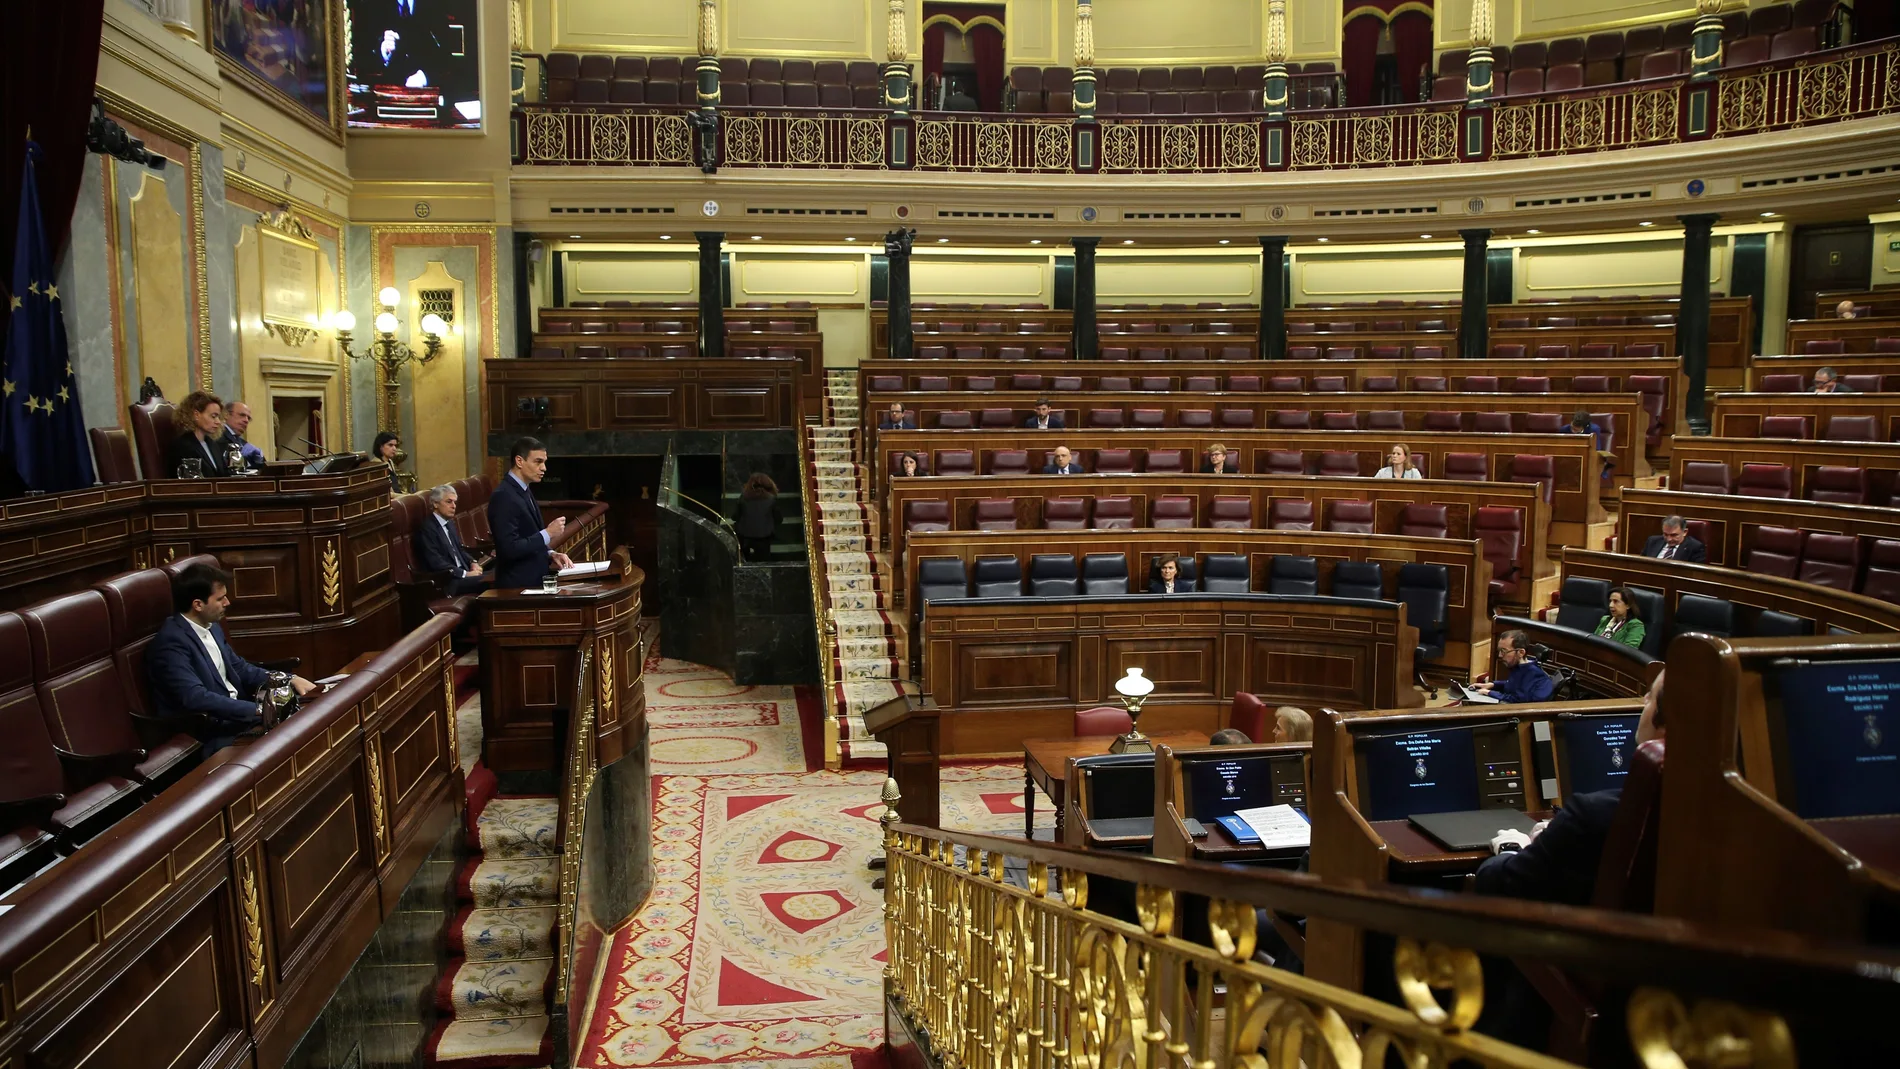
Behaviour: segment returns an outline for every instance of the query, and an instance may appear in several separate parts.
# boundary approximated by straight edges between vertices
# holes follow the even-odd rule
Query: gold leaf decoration
[[[242,864],[240,884],[241,904],[241,916],[245,938],[244,950],[247,971],[251,984],[262,987],[264,980],[265,970],[264,942],[261,901],[253,862],[247,857]]]
[[[373,739],[364,747],[371,804],[371,820],[378,859],[386,855],[388,834],[381,763],[378,747]]]
[[[326,543],[322,559],[322,593],[325,611],[334,612],[340,608],[342,591],[340,568],[340,559],[335,540]]]

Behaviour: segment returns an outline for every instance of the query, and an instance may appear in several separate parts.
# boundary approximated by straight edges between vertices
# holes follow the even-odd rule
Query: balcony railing
[[[1074,116],[922,112],[900,119],[873,109],[721,109],[717,135],[720,167],[850,170],[854,169],[1021,173],[1234,173],[1397,167],[1583,154],[1737,136],[1877,116],[1900,110],[1900,38],[1719,72],[1712,80],[1655,79],[1576,91],[1494,99],[1475,108],[1462,102],[1434,102],[1393,107],[1293,111],[1285,121],[1242,115],[1103,117],[1088,138]],[[690,107],[594,104],[529,104],[515,110],[516,163],[525,165],[694,166],[700,162]]]

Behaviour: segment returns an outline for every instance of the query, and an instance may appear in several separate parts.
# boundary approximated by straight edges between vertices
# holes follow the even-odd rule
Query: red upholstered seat
[[[1188,392],[1216,392],[1219,387],[1217,378],[1213,376],[1186,376],[1183,381],[1183,391]]]
[[[1364,413],[1366,428],[1370,430],[1405,430],[1404,412],[1400,410],[1370,410]]]
[[[1269,424],[1271,429],[1308,429],[1311,424],[1311,411],[1306,409],[1278,409],[1272,413]]]
[[[1548,455],[1517,454],[1512,457],[1509,481],[1539,485],[1541,495],[1547,503],[1552,500],[1554,483],[1554,459]]]
[[[1251,505],[1251,499],[1244,496],[1216,495],[1210,505],[1210,526],[1219,529],[1251,529],[1253,525]]]
[[[1809,339],[1803,343],[1803,353],[1808,355],[1841,354],[1845,352],[1845,342],[1840,339]]]
[[[1864,595],[1900,604],[1900,541],[1888,539],[1874,539],[1868,549],[1868,566],[1861,590]]]
[[[1382,375],[1380,376],[1369,376],[1362,380],[1361,389],[1367,392],[1390,392],[1398,390],[1398,377],[1393,375]]]
[[[1095,497],[1092,526],[1097,529],[1133,529],[1136,525],[1136,514],[1132,497],[1125,495]]]
[[[1740,495],[1757,497],[1787,499],[1793,497],[1793,480],[1791,467],[1784,464],[1748,462],[1743,464],[1736,491]]]
[[[1511,433],[1513,429],[1512,412],[1478,412],[1473,414],[1473,423],[1474,431],[1480,433]]]
[[[1132,448],[1104,448],[1096,451],[1096,463],[1095,472],[1103,474],[1120,474],[1133,473],[1135,469]]]
[[[1374,525],[1374,510],[1371,502],[1359,500],[1337,500],[1327,503],[1325,529],[1332,532],[1365,534],[1372,534]]]
[[[1086,529],[1089,524],[1088,500],[1078,496],[1046,497],[1043,507],[1043,528],[1053,530]]]
[[[1262,387],[1262,377],[1254,374],[1236,374],[1227,376],[1228,389],[1234,391],[1259,392]],[[1294,386],[1294,392],[1298,392],[1300,387]],[[1273,389],[1279,389],[1276,385]]]
[[[941,500],[912,500],[905,503],[903,518],[905,532],[926,531],[944,531],[950,528],[950,515],[948,503]]]
[[[1860,505],[1867,504],[1870,487],[1869,472],[1863,467],[1823,465],[1817,468],[1809,482],[1808,499],[1815,501]]]
[[[1305,385],[1304,378],[1299,376],[1272,376],[1268,380],[1268,390],[1279,392],[1303,392]]]
[[[1499,597],[1516,597],[1521,585],[1518,563],[1523,537],[1523,513],[1517,509],[1494,506],[1480,506],[1473,521],[1473,536],[1481,540],[1483,556],[1492,563],[1491,593]]]
[[[1745,569],[1754,573],[1792,579],[1796,575],[1807,533],[1797,529],[1774,526],[1762,526],[1754,529],[1752,546],[1747,554]]]
[[[1086,425],[1092,427],[1118,427],[1124,424],[1124,412],[1118,408],[1091,408],[1089,412]]]
[[[1209,409],[1182,409],[1177,412],[1177,424],[1182,427],[1211,427],[1213,423],[1213,411]]]
[[[1156,498],[1153,507],[1153,526],[1157,528],[1190,528],[1195,526],[1195,503],[1192,497],[1181,495],[1163,495]]]
[[[1273,475],[1305,475],[1305,465],[1303,453],[1297,449],[1268,449],[1264,474]]]
[[[176,435],[173,406],[160,398],[144,404],[136,404],[129,407],[128,414],[133,439],[138,449],[139,469],[145,480],[150,481],[175,477],[175,472],[164,471],[165,449]]]
[[[1470,452],[1449,452],[1445,456],[1440,478],[1470,481],[1489,481],[1488,461],[1485,454]]]
[[[1014,530],[1018,528],[1017,513],[1017,500],[1013,498],[990,498],[979,500],[975,503],[973,517],[977,530],[1000,531]]]
[[[1771,415],[1762,417],[1759,436],[1765,438],[1807,439],[1811,437],[1809,417],[1797,415]]]
[[[1231,408],[1221,408],[1219,412],[1219,424],[1224,427],[1243,428],[1256,426],[1256,413],[1253,409]],[[1307,414],[1302,410],[1302,415]]]
[[[1448,506],[1417,502],[1407,504],[1400,514],[1398,534],[1406,536],[1443,538],[1448,536],[1449,527]]]
[[[1360,430],[1359,414],[1355,412],[1347,412],[1326,412],[1321,414],[1320,428],[1326,430]]]
[[[1178,449],[1152,449],[1145,452],[1144,470],[1149,473],[1179,473],[1188,470],[1187,451]]]
[[[1557,412],[1523,413],[1524,430],[1529,433],[1562,433],[1568,424],[1569,419]]]
[[[1133,721],[1127,710],[1108,706],[1100,706],[1077,711],[1074,715],[1073,733],[1079,737],[1103,737],[1124,735],[1133,729]]]
[[[1497,392],[1499,388],[1499,377],[1490,375],[1468,375],[1463,378],[1461,386],[1464,392]],[[1520,345],[1518,356],[1523,356]]]
[[[1013,427],[1017,421],[1013,410],[1005,408],[983,408],[978,415],[978,426],[982,428],[1001,429]]]
[[[1677,489],[1684,492],[1728,495],[1732,492],[1731,471],[1725,463],[1713,461],[1687,461],[1684,466],[1681,484]]]
[[[1444,392],[1448,390],[1448,379],[1443,376],[1413,376],[1408,383],[1408,389],[1415,392]]]
[[[1008,476],[1029,474],[1030,470],[1027,451],[1022,449],[997,449],[990,454],[990,474]]]
[[[1331,477],[1358,477],[1361,473],[1358,452],[1338,450],[1322,451],[1317,465],[1316,474]]]
[[[1236,692],[1231,706],[1227,727],[1240,731],[1251,741],[1257,743],[1268,742],[1274,729],[1269,722],[1269,710],[1259,697],[1249,692]]]
[[[1646,434],[1647,444],[1654,445],[1659,443],[1664,430],[1663,419],[1666,398],[1667,382],[1665,376],[1645,375],[1631,375],[1626,380],[1625,387],[1640,394],[1643,407],[1651,419]],[[1626,356],[1634,356],[1626,347]]]
[[[1463,413],[1456,411],[1432,410],[1425,413],[1422,420],[1422,429],[1427,431],[1450,432],[1462,431],[1463,424]]]
[[[1843,416],[1838,415],[1828,418],[1825,431],[1822,436],[1823,440],[1873,442],[1882,440],[1877,432],[1876,417],[1870,415]]]
[[[936,426],[945,429],[971,429],[974,425],[974,416],[969,410],[945,410],[936,413]]]
[[[1271,500],[1269,508],[1269,529],[1274,530],[1290,530],[1311,531],[1314,525],[1314,513],[1312,503],[1306,499],[1277,498]]]
[[[1346,392],[1348,388],[1348,383],[1345,376],[1335,375],[1314,376],[1312,387],[1314,392]]]
[[[1802,553],[1801,564],[1795,576],[1798,580],[1838,590],[1853,591],[1863,554],[1860,539],[1852,535],[1813,532],[1808,534]]]
[[[1550,393],[1550,380],[1548,376],[1518,376],[1513,379],[1511,389],[1514,393]],[[1568,356],[1567,351],[1564,356]]]
[[[939,449],[936,455],[934,469],[938,475],[976,475],[974,452],[969,449]]]

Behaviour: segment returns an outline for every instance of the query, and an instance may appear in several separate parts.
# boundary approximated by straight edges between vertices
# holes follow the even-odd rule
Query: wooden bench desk
[[[1074,758],[1107,755],[1117,736],[1073,736],[1065,738],[1024,739],[1024,837],[1034,839],[1035,792],[1039,789],[1050,798],[1055,812],[1054,842],[1063,842],[1069,764]],[[1203,731],[1179,730],[1145,734],[1157,747],[1164,745],[1184,747],[1207,745],[1210,736]]]

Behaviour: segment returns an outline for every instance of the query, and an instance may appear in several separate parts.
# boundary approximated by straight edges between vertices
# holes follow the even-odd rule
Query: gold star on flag
[[[73,377],[74,373],[72,365],[70,361],[67,361],[65,368],[65,372],[68,378]]]
[[[23,306],[23,299],[16,295],[9,298],[11,309],[18,310]]]
[[[13,381],[9,380],[4,382],[4,395],[10,397],[16,392],[16,385]]]
[[[70,396],[69,389],[63,385],[59,391],[58,396],[60,401],[70,401]]]
[[[58,300],[58,291],[56,286],[49,284],[45,290],[45,296],[50,300]]]
[[[29,394],[28,400],[26,406],[29,412],[33,411],[37,411],[38,401],[35,396]]]
[[[38,281],[34,281],[29,284],[29,292],[37,295],[41,292]]]

